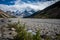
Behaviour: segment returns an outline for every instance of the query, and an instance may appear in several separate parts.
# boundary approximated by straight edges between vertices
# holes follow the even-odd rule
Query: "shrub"
[[[12,27],[16,29],[17,34],[14,38],[14,40],[42,40],[42,38],[40,34],[40,29],[35,32],[37,33],[33,34],[31,33],[33,32],[28,32],[26,29],[26,25],[24,23],[23,25],[19,22],[17,23],[12,23],[7,25],[11,28],[12,28]],[[51,36],[45,36],[44,40],[52,40]],[[60,40],[60,34],[56,35],[56,38],[53,40]]]
[[[22,25],[22,23],[21,25],[19,21],[18,23],[14,23],[8,24],[10,28],[14,27],[16,30],[17,34],[14,38],[14,40],[41,40],[40,34],[40,30],[37,30],[36,35],[35,35],[31,33],[27,32],[25,24]]]

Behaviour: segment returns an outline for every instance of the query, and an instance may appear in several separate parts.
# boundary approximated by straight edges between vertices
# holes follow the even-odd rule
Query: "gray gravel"
[[[41,35],[46,35],[55,36],[56,34],[60,34],[60,19],[33,19],[25,18],[27,19],[23,18],[11,18],[7,19],[4,19],[5,22],[2,22],[0,20],[0,27],[1,25],[1,24],[12,23],[20,21],[21,24],[25,24],[28,31],[32,32],[34,34],[35,31],[36,33],[36,30],[40,29],[41,31]],[[1,20],[3,18],[0,19]],[[8,22],[8,20],[9,20],[9,21]],[[10,23],[10,21],[11,21],[11,22]]]

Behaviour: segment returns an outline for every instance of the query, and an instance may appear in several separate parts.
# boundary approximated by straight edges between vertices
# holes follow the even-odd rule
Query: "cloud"
[[[4,10],[5,11],[14,11],[19,10],[20,11],[24,11],[24,9],[28,7],[33,9],[34,10],[41,10],[51,5],[57,1],[58,0],[54,1],[49,1],[41,2],[37,2],[31,3],[29,0],[28,3],[24,2],[20,0],[16,0],[15,2],[14,0],[15,4],[14,5],[10,5],[0,4],[0,9]],[[13,3],[12,0],[11,3]]]

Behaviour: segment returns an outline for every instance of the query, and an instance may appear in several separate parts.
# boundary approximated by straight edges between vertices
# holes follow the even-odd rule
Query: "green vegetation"
[[[14,38],[14,40],[41,40],[40,31],[41,30],[37,30],[36,34],[32,34],[32,32],[27,32],[25,24],[21,25],[19,21],[18,23],[11,24],[7,24],[11,27],[10,28],[14,27],[16,30],[17,34]]]
[[[23,26],[19,21],[18,23],[14,23],[8,24],[10,27],[11,29],[12,27],[16,29],[17,34],[14,38],[14,40],[43,40],[41,39],[48,40],[52,40],[53,38],[50,36],[45,36],[45,38],[42,38],[40,34],[40,30],[39,28],[35,34],[32,34],[32,32],[28,32],[24,23]],[[55,38],[54,39],[55,40],[60,40],[60,34],[55,36],[57,37]]]
[[[51,40],[53,39],[49,36],[46,36],[45,40]]]
[[[56,38],[54,39],[59,40],[60,40],[60,34],[57,34]]]

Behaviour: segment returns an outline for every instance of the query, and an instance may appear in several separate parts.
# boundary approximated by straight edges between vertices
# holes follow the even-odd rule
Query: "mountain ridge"
[[[0,9],[0,18],[12,18],[10,17],[14,18],[16,17],[11,15],[7,12],[4,12],[4,11]]]
[[[48,7],[43,10],[40,11],[40,10],[36,12],[30,16],[24,17],[25,18],[60,18],[60,1],[59,1],[54,4]]]

